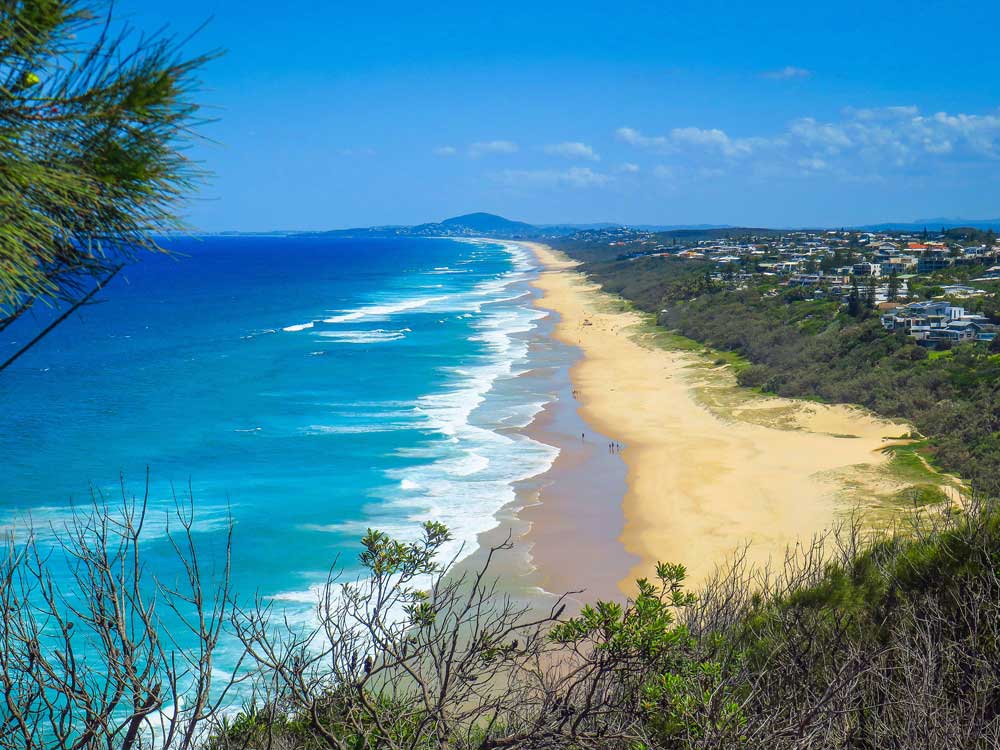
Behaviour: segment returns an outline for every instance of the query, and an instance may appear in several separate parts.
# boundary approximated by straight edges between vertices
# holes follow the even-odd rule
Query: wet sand
[[[550,594],[570,594],[570,612],[582,601],[623,598],[618,583],[639,560],[624,549],[619,539],[624,527],[624,512],[620,500],[626,490],[626,467],[620,454],[608,450],[610,438],[598,432],[581,417],[568,371],[582,357],[580,351],[557,340],[553,335],[560,316],[552,311],[532,334],[531,349],[536,368],[518,376],[537,380],[531,390],[548,393],[551,399],[527,427],[513,430],[525,436],[559,448],[559,455],[548,470],[515,486],[517,499],[497,514],[497,527],[479,536],[477,551],[460,566],[465,571],[484,563],[486,551],[510,538],[514,548],[495,555],[491,566],[507,594],[532,607],[546,608],[554,601]]]

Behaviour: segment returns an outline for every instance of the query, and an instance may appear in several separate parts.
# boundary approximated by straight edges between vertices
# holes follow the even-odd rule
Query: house
[[[966,298],[980,296],[987,294],[986,290],[976,288],[959,284],[943,285],[942,288],[944,296],[958,298]]]
[[[882,275],[882,266],[878,263],[863,262],[854,264],[852,268],[853,274],[857,276],[869,276],[878,277]]]
[[[891,275],[894,273],[901,273],[917,266],[918,262],[917,257],[910,255],[902,255],[886,256],[881,254],[877,254],[874,259],[882,266],[882,275]]]
[[[947,269],[953,265],[954,259],[948,256],[944,250],[936,250],[926,253],[918,259],[917,268],[918,273],[927,273]]]
[[[788,286],[814,286],[824,282],[824,276],[820,273],[798,273],[792,275],[788,281]]]
[[[992,266],[980,277],[973,281],[987,281],[1000,280],[1000,266]]]
[[[966,341],[992,341],[997,332],[997,327],[989,323],[987,318],[981,315],[967,313],[963,307],[954,306],[943,299],[912,303],[886,312],[880,318],[883,326],[889,331],[903,331],[923,345],[934,346],[939,342],[946,341],[954,343]]]
[[[786,273],[790,274],[799,270],[801,262],[797,261],[782,261],[774,264],[773,269],[777,274]]]

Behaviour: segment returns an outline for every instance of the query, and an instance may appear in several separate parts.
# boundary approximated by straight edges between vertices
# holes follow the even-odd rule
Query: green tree
[[[132,44],[127,27],[114,35],[112,21],[84,0],[5,0],[0,7],[0,219],[0,331],[37,303],[68,305],[68,310],[0,367],[5,368],[73,310],[91,300],[119,269],[142,251],[160,251],[152,235],[178,228],[178,203],[199,175],[182,151],[197,123],[198,106],[190,98],[197,85],[195,73],[208,57],[184,57],[176,40],[165,35],[143,36]]]
[[[889,278],[887,297],[888,301],[893,302],[897,301],[899,296],[900,282],[897,273],[894,268]]]
[[[847,309],[848,314],[853,317],[859,317],[863,311],[861,296],[856,277],[852,275],[851,280],[851,290],[848,298]]]

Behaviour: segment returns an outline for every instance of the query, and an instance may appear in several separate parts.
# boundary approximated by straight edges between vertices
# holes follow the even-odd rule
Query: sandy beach
[[[889,439],[908,432],[908,426],[880,419],[860,409],[761,396],[736,386],[728,368],[711,366],[700,354],[643,345],[643,316],[626,310],[574,269],[574,262],[541,244],[523,243],[532,249],[544,268],[535,285],[544,293],[535,304],[560,316],[554,332],[559,340],[579,348],[583,356],[570,372],[580,417],[603,437],[622,442],[627,481],[625,498],[608,496],[607,504],[623,503],[624,529],[599,529],[606,536],[616,536],[633,563],[618,582],[622,592],[631,593],[634,577],[651,574],[658,559],[686,564],[692,584],[702,580],[748,542],[750,560],[760,562],[782,557],[787,546],[832,527],[871,492],[896,490],[900,486],[887,469],[888,458],[881,450]],[[529,515],[532,525],[528,538],[536,550],[561,549],[560,554],[534,554],[540,569],[555,562],[573,568],[567,558],[577,557],[584,571],[595,566],[593,547],[570,535],[553,519],[573,513],[573,489],[555,473],[548,486],[540,489],[541,510]],[[566,463],[565,473],[587,468],[573,468],[580,455]]]

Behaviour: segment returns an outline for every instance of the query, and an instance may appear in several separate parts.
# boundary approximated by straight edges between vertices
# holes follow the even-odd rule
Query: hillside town
[[[612,228],[578,233],[590,243],[605,245],[624,260],[662,256],[711,264],[707,273],[712,282],[738,289],[755,283],[771,287],[771,294],[778,294],[782,288],[798,288],[804,298],[835,300],[846,306],[861,300],[879,313],[886,331],[903,331],[922,345],[938,348],[966,341],[993,341],[999,328],[988,316],[974,310],[977,299],[994,296],[1000,287],[1000,247],[992,230],[956,229],[919,233],[834,230],[811,231],[735,230],[727,236],[701,237],[695,232],[656,233],[626,228]]]

